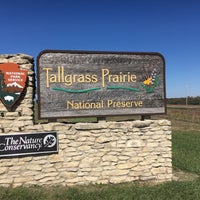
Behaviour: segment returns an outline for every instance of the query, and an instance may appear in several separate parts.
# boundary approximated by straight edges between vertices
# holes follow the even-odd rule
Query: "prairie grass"
[[[160,119],[162,118],[170,120],[172,124],[172,130],[183,131],[187,130],[188,131],[200,131],[200,107],[199,105],[195,106],[174,105],[168,105],[167,108],[167,114],[165,115],[158,115],[152,116],[152,119]]]

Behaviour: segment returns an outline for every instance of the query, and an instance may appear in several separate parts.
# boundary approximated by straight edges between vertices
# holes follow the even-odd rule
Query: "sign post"
[[[99,52],[77,51],[59,51],[45,50],[40,53],[37,60],[38,80],[38,85],[39,115],[39,119],[47,119],[79,117],[88,117],[93,116],[100,117],[122,115],[141,115],[162,114],[166,113],[165,95],[165,62],[163,56],[158,53],[145,53],[123,52]]]

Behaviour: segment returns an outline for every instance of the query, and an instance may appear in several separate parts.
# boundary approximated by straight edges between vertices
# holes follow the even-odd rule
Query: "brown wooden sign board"
[[[158,53],[113,52],[64,51],[46,50],[38,54],[37,64],[39,115],[39,119],[52,119],[78,117],[98,117],[126,115],[143,115],[162,114],[166,113],[165,73],[165,61],[163,56]]]

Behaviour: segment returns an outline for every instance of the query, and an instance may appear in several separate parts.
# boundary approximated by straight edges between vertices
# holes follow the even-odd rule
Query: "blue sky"
[[[200,0],[169,0],[167,1],[157,0],[67,0],[5,0],[1,2],[0,11],[1,27],[0,32],[0,54],[4,54],[23,53],[31,55],[36,58],[40,51],[46,49],[69,50],[129,51],[134,52],[160,52],[165,57],[166,65],[166,85],[167,97],[200,96],[199,78],[200,74]]]

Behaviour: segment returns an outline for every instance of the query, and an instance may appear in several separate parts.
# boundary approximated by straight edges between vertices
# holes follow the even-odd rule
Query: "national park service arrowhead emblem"
[[[4,105],[8,108],[11,108],[17,101],[19,99],[25,88],[27,77],[27,71],[25,70],[20,69],[18,64],[14,63],[3,63],[5,64],[0,64],[0,99]]]

